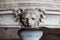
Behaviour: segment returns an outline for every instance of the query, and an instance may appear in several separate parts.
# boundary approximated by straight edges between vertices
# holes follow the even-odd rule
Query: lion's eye
[[[22,18],[23,20],[27,20],[29,18]]]
[[[35,20],[35,18],[32,18],[32,20]]]

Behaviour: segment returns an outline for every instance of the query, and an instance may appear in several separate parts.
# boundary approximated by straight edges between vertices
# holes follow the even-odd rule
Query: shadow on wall
[[[16,29],[15,27],[15,29],[11,28],[13,29],[9,28],[11,29],[7,28],[9,29],[1,28],[0,29],[0,39],[10,39],[15,38],[19,38],[17,34],[17,31],[20,29]]]

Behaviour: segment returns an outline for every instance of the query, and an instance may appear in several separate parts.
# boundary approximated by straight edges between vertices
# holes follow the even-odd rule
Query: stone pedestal
[[[18,31],[18,33],[19,37],[23,40],[39,40],[41,37],[43,33],[43,32],[38,29],[22,29]]]

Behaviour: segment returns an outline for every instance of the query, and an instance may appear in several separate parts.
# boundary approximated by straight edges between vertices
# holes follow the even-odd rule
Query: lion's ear
[[[20,14],[24,11],[21,9],[17,9],[19,10],[14,10],[13,13],[15,16],[21,15]]]
[[[36,8],[34,9],[37,10],[40,12],[41,15],[41,11],[44,15],[45,14],[45,10],[44,9]]]
[[[21,14],[23,11],[23,9],[18,9],[17,12],[19,14]]]
[[[46,14],[44,9],[40,9],[36,8],[39,12],[41,18],[46,18]]]

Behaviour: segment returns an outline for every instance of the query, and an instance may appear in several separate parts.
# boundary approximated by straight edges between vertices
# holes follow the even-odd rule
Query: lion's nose
[[[30,19],[27,19],[27,23],[30,24]]]
[[[30,18],[28,21],[29,25],[31,22]]]
[[[26,18],[26,23],[29,24],[29,20],[30,19]]]
[[[27,18],[26,21],[26,22],[28,25],[32,24],[31,21],[32,20]]]

